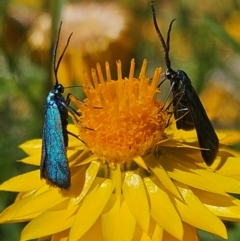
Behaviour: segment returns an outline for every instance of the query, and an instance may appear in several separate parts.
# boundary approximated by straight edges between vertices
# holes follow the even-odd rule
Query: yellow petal
[[[163,237],[163,230],[157,223],[156,226],[153,232],[152,239],[154,241],[161,241]]]
[[[121,239],[121,231],[119,230],[120,218],[120,214],[119,216],[120,210],[120,203],[117,199],[116,201],[115,195],[111,195],[110,199],[107,205],[106,206],[110,205],[113,207],[109,208],[111,209],[106,211],[104,210],[102,216],[101,214],[101,219],[103,234],[106,241],[112,241],[110,240],[120,241]]]
[[[194,174],[194,170],[187,168],[176,161],[171,157],[167,156],[166,160],[161,162],[162,165],[167,172],[170,177],[175,180],[190,186],[203,190],[207,191],[224,195],[226,195],[224,191],[218,186],[220,185],[215,184],[195,173]],[[198,168],[197,165],[196,168]]]
[[[23,230],[21,236],[21,241],[29,240],[47,236],[64,230],[70,228],[76,216],[74,215],[73,215],[76,210],[79,207],[75,206],[72,206],[67,209],[59,211],[45,212],[40,215],[27,224]]]
[[[218,218],[204,206],[194,194],[187,186],[177,182],[174,183],[178,186],[179,191],[183,194],[182,195],[186,203],[186,204],[176,199],[175,198],[176,204],[176,208],[177,208],[182,219],[182,220],[191,225],[198,228],[214,234],[226,239],[227,237],[227,232],[225,226],[221,221],[219,218]]]
[[[159,241],[161,240],[163,231],[152,218],[150,218],[150,222],[149,229],[148,233],[144,232],[140,226],[138,225],[136,225],[134,236],[132,240],[131,241],[148,240],[154,240]],[[157,239],[154,239],[153,237],[154,233]]]
[[[240,222],[240,200],[237,199],[232,196],[228,195],[229,196],[222,196],[217,194],[206,192],[196,189],[192,189],[192,190],[202,203],[205,204],[208,209],[217,216],[224,220]]]
[[[41,155],[39,150],[39,153],[34,155],[32,155],[20,160],[17,161],[19,162],[25,163],[27,164],[39,166],[41,161]],[[76,154],[77,156],[78,151],[74,150],[68,150],[67,153],[67,157],[71,167],[72,163],[72,159],[73,161]]]
[[[188,240],[195,241],[200,241],[196,228],[184,222],[183,223],[184,232],[183,241],[190,241]]]
[[[229,130],[224,130],[223,132],[224,134],[222,138],[220,140],[222,141],[220,142],[227,145],[231,145],[234,144],[239,143],[240,132],[239,131]]]
[[[122,177],[121,168],[120,164],[116,164],[115,168],[110,168],[110,174],[111,178],[113,181],[115,188],[116,199],[119,203],[121,202],[122,192]]]
[[[35,139],[28,141],[24,143],[19,146],[22,150],[30,156],[32,155],[41,153],[42,143],[42,139]],[[68,131],[70,131],[72,133],[78,134],[78,129],[75,125],[69,124],[68,127]],[[70,134],[69,137],[69,142],[71,142],[73,137]],[[82,142],[78,140],[78,147],[81,143]],[[75,136],[73,140],[76,139]]]
[[[105,241],[121,241],[132,240],[134,234],[136,223],[136,222],[124,200],[120,207],[119,204],[116,200],[114,204],[112,207],[109,211],[103,213],[101,217],[103,234],[105,239]],[[116,197],[112,197],[113,200]]]
[[[84,163],[82,164],[82,162],[86,160],[89,156],[90,155],[90,157],[96,156],[91,154],[90,154],[90,150],[88,148],[84,148],[86,149],[79,151],[74,160],[74,165],[76,166],[83,165]]]
[[[110,175],[114,185],[115,189],[115,193],[111,195],[110,199],[105,208],[101,217],[102,223],[103,234],[106,240],[114,240],[119,241],[123,239],[124,240],[131,240],[133,235],[136,223],[136,222],[131,214],[128,209],[126,213],[126,217],[124,212],[122,217],[120,211],[121,210],[122,210],[121,206],[122,194],[121,185],[122,187],[120,164],[115,164],[114,168],[110,168]],[[129,222],[129,215],[127,215],[129,212],[131,216],[131,222]],[[126,221],[127,223],[128,224],[123,227],[122,228],[122,224],[126,224]],[[124,219],[127,218],[127,220]],[[123,232],[121,231],[124,230]]]
[[[74,205],[78,204],[80,201],[79,196],[80,196],[82,191],[83,191],[86,179],[86,177],[87,165],[83,166],[73,167],[70,169],[71,173],[71,185],[70,189],[65,192],[64,190],[63,193],[63,194],[68,196],[69,198],[70,196],[70,202],[73,202]]]
[[[156,158],[153,154],[151,157],[146,160],[147,164],[150,169],[155,175],[159,180],[166,188],[168,190],[174,195],[180,199],[182,199],[182,198],[179,192],[166,172],[162,166],[161,163],[165,161],[164,157],[162,156],[160,156],[157,160]]]
[[[42,139],[34,139],[29,141],[28,141],[24,143],[19,146],[22,150],[30,156],[36,154],[40,153],[40,151],[42,147]]]
[[[120,230],[122,229],[123,231],[126,230],[126,233],[122,234],[121,234],[123,238],[125,237],[127,238],[122,240],[128,240],[134,233],[136,224],[136,220],[134,218],[127,205],[125,201],[123,201],[120,211],[120,215],[122,222],[120,225]]]
[[[63,202],[69,198],[67,197],[62,197],[57,188],[50,188],[45,192],[38,195],[35,193],[29,201],[19,209],[15,215],[15,219],[21,220],[22,219],[28,219],[34,216],[36,216],[47,210],[48,210],[57,205]]]
[[[209,180],[209,182],[216,184],[216,185],[221,187],[222,190],[229,193],[240,193],[240,182],[231,178],[206,170],[201,169],[197,169],[193,171],[198,174],[204,178],[204,179]]]
[[[167,160],[169,158],[170,160],[175,161],[188,168],[189,169],[196,169],[198,166],[203,168],[206,169],[206,165],[201,157],[199,148],[178,148],[174,147],[168,148],[170,147],[163,147],[165,148],[161,148],[161,150],[162,154],[167,156]],[[190,156],[193,155],[193,157]]]
[[[180,148],[186,148],[195,150],[199,150],[201,149],[197,146],[187,144],[183,142],[179,142],[173,139],[174,140],[170,140],[162,142],[161,143],[161,147],[173,147],[175,151],[176,148],[176,150]],[[193,140],[196,141],[196,138]]]
[[[17,201],[6,209],[3,212],[0,217],[0,219],[4,222],[13,220],[17,221],[21,221],[33,219],[34,218],[43,212],[50,209],[55,206],[67,199],[67,197],[62,197],[60,193],[59,195],[59,190],[55,188],[48,188],[47,191],[43,192],[35,192],[29,193],[29,194],[17,199]]]
[[[152,217],[158,224],[161,227],[173,236],[180,240],[182,239],[183,235],[183,231],[182,222],[176,210],[168,196],[165,190],[163,190],[156,185],[150,178],[144,178],[144,182],[146,186],[149,195],[151,211],[151,215]]]
[[[79,241],[106,241],[103,236],[101,223],[101,219],[99,217],[97,220],[89,230],[83,235]],[[71,240],[71,238],[70,240],[68,235],[68,241]]]
[[[139,165],[139,166],[148,171],[148,168],[142,157],[138,156],[132,159]]]
[[[100,162],[93,161],[91,163],[86,171],[85,176],[81,175],[79,178],[79,172],[77,173],[73,176],[73,180],[75,180],[75,179],[77,180],[72,182],[77,183],[84,183],[84,185],[80,194],[80,195],[71,198],[71,202],[75,205],[79,204],[79,203],[85,196],[88,192],[92,185],[95,179],[99,169],[100,163]],[[75,188],[77,188],[76,186]]]
[[[68,124],[67,129],[68,131],[77,135],[78,135],[79,131],[78,127],[76,125],[72,124]],[[69,135],[69,141],[71,141],[71,139],[76,140],[76,137],[75,137],[71,135]]]
[[[213,165],[210,167],[213,168],[218,173],[224,176],[232,176],[239,175],[239,168],[240,158],[234,157],[228,157],[224,160],[224,164],[222,164],[221,159],[217,160],[216,162],[214,161]]]
[[[152,241],[152,239],[144,232],[143,231],[140,241]]]
[[[17,161],[20,162],[25,163],[27,164],[39,166],[40,164],[40,160],[41,156],[40,158],[40,153],[38,154],[32,155],[20,160]]]
[[[79,162],[79,160],[81,158],[79,158],[75,161],[78,161],[79,163],[75,166],[80,165],[84,165],[91,162],[99,160],[99,157],[96,155],[91,155],[90,157],[86,158],[82,159],[84,158],[82,158],[81,157],[82,161]],[[88,152],[90,151],[88,150],[87,150]]]
[[[231,149],[231,147],[225,147],[220,150],[223,152],[227,152],[228,153],[228,157],[232,156],[239,157],[240,157],[240,151],[239,151],[235,149]]]
[[[84,198],[81,203],[72,227],[70,233],[69,239],[72,240],[77,240],[81,238],[92,226],[96,221],[100,215],[102,211],[109,199],[111,194],[112,194],[114,187],[112,182],[110,179],[96,178],[94,183],[88,193]]]
[[[79,156],[79,153],[81,153],[84,151],[76,150],[72,150],[68,149],[67,152],[67,157],[69,164],[69,166],[71,166],[75,165],[75,161],[77,156]]]
[[[150,220],[149,210],[149,206],[147,197],[141,177],[137,174],[133,172],[129,171],[127,172],[126,172],[124,181],[122,187],[123,194],[127,204],[132,214],[136,220],[139,226],[147,233],[148,233],[148,229]]]
[[[192,226],[187,224],[188,223],[183,222],[184,234],[183,238],[180,240],[185,241],[200,241],[200,238],[199,240],[198,235],[195,227]],[[165,241],[179,241],[179,239],[177,239],[170,235],[169,233],[165,232],[164,232],[162,240]]]
[[[40,189],[44,184],[45,186],[45,182],[40,179],[40,171],[38,170],[30,172],[29,172],[12,178],[6,181],[2,184],[0,186],[0,190],[12,191],[17,192],[23,192]]]
[[[192,142],[196,142],[197,140],[196,132],[195,130],[189,131],[179,130],[175,129],[173,133],[173,139],[183,141],[190,143]],[[174,128],[176,128],[175,125]]]
[[[0,215],[0,223],[9,223],[16,222],[15,217],[19,209],[20,209],[29,202],[34,194],[28,196],[27,197],[20,200],[16,202],[10,206],[5,209]],[[17,220],[20,221],[27,221],[25,220]],[[36,217],[35,216],[34,214],[32,218]]]
[[[57,233],[53,235],[52,236],[51,241],[68,241],[69,231],[69,229],[65,230],[61,232]],[[37,240],[40,241],[42,240]]]

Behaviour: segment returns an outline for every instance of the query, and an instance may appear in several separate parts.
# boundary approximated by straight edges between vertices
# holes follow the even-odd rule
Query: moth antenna
[[[166,60],[166,56],[169,60],[170,45],[170,38],[172,26],[174,22],[176,19],[173,19],[170,23],[169,28],[167,34],[167,43],[166,43],[168,51],[167,52],[167,57],[166,55],[165,58]],[[170,60],[169,61],[170,63]]]
[[[162,46],[164,50],[165,56],[165,58],[167,69],[171,69],[171,62],[169,57],[170,45],[170,35],[173,22],[177,19],[173,19],[170,24],[169,27],[167,35],[167,41],[165,41],[161,32],[158,26],[157,20],[156,17],[156,13],[155,9],[153,5],[153,1],[152,0],[151,5],[152,13],[154,25],[156,31],[161,42]]]
[[[56,83],[57,85],[59,82],[58,83],[58,79],[57,75],[59,67],[66,50],[68,46],[73,33],[70,34],[67,41],[66,45],[59,59],[58,58],[57,66],[56,64],[56,60],[57,50],[59,42],[61,29],[62,25],[62,21],[61,20],[60,25],[58,32],[56,43],[54,47],[53,58],[53,64],[54,72]]]

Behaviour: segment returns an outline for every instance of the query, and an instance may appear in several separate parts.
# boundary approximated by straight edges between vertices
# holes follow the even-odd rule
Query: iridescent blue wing
[[[47,102],[45,109],[45,114],[43,131],[42,148],[42,153],[40,169],[41,174],[41,178],[45,178],[50,185],[57,186],[61,188],[68,189],[70,186],[70,172],[67,159],[66,152],[66,148],[64,143],[64,139],[60,111],[55,101],[51,101],[51,103]]]

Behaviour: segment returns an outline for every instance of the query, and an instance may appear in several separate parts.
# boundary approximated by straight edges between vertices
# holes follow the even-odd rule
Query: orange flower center
[[[150,80],[146,75],[147,60],[143,62],[142,68],[138,79],[133,77],[135,64],[133,59],[131,63],[129,78],[122,79],[121,62],[117,62],[118,77],[117,81],[111,80],[111,75],[108,63],[106,63],[106,71],[107,79],[105,82],[99,63],[96,70],[92,69],[92,81],[86,74],[83,88],[87,97],[82,105],[78,100],[72,98],[72,101],[79,107],[81,114],[79,121],[80,137],[87,145],[91,151],[99,156],[101,160],[113,163],[122,163],[127,161],[131,161],[134,157],[142,156],[161,140],[165,128],[166,112],[162,108],[162,104],[155,96],[159,92],[157,86],[162,68],[157,68],[154,73],[154,77]]]

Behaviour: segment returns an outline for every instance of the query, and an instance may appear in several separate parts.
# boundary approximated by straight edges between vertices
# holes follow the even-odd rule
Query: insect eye
[[[169,78],[171,80],[176,78],[177,77],[177,73],[174,71],[170,69],[167,69],[165,74],[168,80]]]
[[[170,71],[168,70],[167,69],[165,74],[168,79],[171,79],[172,77],[172,75]]]
[[[167,79],[171,79],[171,74],[170,73],[166,73],[166,75]]]
[[[57,91],[60,93],[64,93],[64,87],[60,84],[58,84],[57,87]]]

